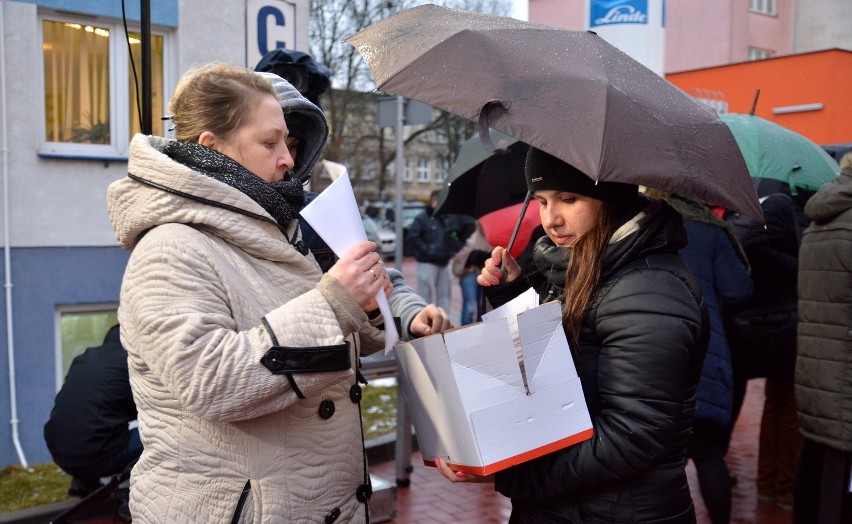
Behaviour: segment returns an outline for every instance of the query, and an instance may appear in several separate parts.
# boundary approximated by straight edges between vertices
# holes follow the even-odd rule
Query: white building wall
[[[835,48],[852,50],[852,31],[850,27],[852,20],[852,0],[797,0],[794,33],[794,52],[798,53]]]

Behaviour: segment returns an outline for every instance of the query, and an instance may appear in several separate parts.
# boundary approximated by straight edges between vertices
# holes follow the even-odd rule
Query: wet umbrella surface
[[[402,11],[348,38],[366,60],[379,90],[415,99],[480,123],[480,135],[490,127],[557,156],[596,180],[641,184],[713,204],[723,205],[764,221],[743,157],[729,129],[713,111],[591,32],[573,31],[515,20],[429,5]]]

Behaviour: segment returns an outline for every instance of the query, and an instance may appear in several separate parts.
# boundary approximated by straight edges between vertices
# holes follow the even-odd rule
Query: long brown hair
[[[611,215],[608,206],[604,203],[599,213],[597,223],[586,233],[576,240],[566,268],[564,301],[562,310],[563,324],[575,351],[579,351],[579,337],[582,320],[590,304],[596,293],[601,272],[601,260],[604,250],[613,233],[613,227]]]

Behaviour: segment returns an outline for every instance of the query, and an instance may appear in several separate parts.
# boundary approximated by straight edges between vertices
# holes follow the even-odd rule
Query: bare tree
[[[375,106],[369,108],[368,103],[375,103],[375,97],[364,96],[375,90],[375,85],[366,64],[356,49],[346,42],[346,38],[395,13],[428,2],[413,0],[311,0],[310,52],[316,61],[325,65],[331,71],[333,88],[323,96],[323,107],[329,120],[330,134],[325,156],[329,160],[340,162],[345,159],[352,169],[353,179],[358,179],[362,172],[360,168],[376,170],[379,181],[379,194],[385,190],[387,166],[394,158],[393,148],[385,148],[385,131],[379,128],[375,119]],[[439,153],[448,166],[457,158],[460,144],[474,133],[475,127],[473,122],[445,112],[437,112],[435,120],[411,133],[406,139],[406,145],[432,134],[446,147]],[[448,0],[438,3],[451,7],[503,16],[507,16],[510,11],[509,0]],[[376,151],[378,156],[372,160],[365,157],[366,151]]]

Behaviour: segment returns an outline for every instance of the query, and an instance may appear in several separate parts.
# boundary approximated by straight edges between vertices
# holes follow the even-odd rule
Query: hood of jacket
[[[828,222],[841,213],[852,207],[852,169],[842,169],[838,176],[829,184],[825,185],[813,196],[808,200],[804,210],[807,217],[818,224]]]
[[[298,179],[304,183],[308,180],[315,165],[321,158],[328,135],[328,128],[327,121],[322,110],[305,98],[295,87],[280,76],[267,72],[257,72],[262,76],[270,81],[277,94],[279,103],[282,108],[290,134],[298,138],[299,142],[296,164],[293,170]]]
[[[298,236],[298,221],[293,220],[287,228],[287,239],[269,213],[258,203],[237,189],[196,171],[171,159],[161,150],[172,140],[160,137],[138,134],[131,140],[128,167],[129,176],[113,182],[107,190],[108,211],[117,240],[123,248],[131,250],[148,230],[166,223],[186,224],[213,232],[217,236],[259,258],[278,261],[289,260],[295,257],[305,259],[287,240]]]

